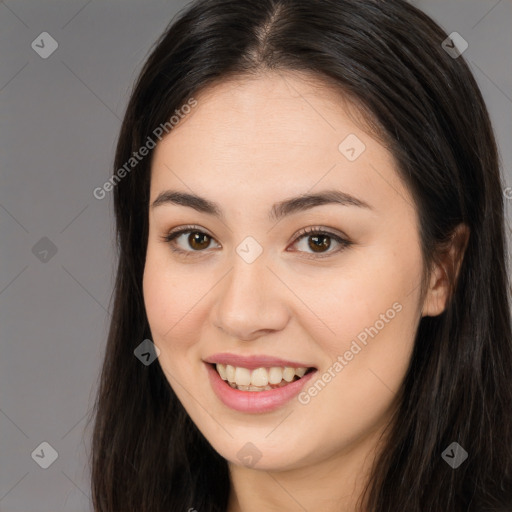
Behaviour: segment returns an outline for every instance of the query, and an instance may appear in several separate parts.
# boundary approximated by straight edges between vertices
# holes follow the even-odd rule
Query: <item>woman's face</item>
[[[347,115],[348,104],[339,93],[296,73],[271,73],[255,79],[225,82],[196,95],[197,105],[156,147],[152,162],[148,243],[144,279],[144,298],[153,340],[160,351],[159,364],[190,417],[215,449],[230,462],[266,469],[290,469],[310,465],[355,451],[379,433],[391,410],[392,402],[406,372],[419,319],[429,306],[420,301],[420,283],[423,270],[417,216],[412,197],[399,179],[391,154]],[[169,231],[192,230],[166,242]],[[233,384],[224,381],[211,363],[224,363],[219,372]],[[315,227],[322,233],[301,233]],[[297,381],[304,369],[315,368]],[[305,197],[325,194],[324,200]]]

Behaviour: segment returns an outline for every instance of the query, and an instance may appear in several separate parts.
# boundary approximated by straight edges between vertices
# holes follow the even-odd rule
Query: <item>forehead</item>
[[[359,197],[376,208],[393,206],[400,197],[411,205],[412,201],[398,175],[393,157],[364,127],[361,114],[357,107],[332,86],[310,77],[291,73],[277,72],[255,77],[224,81],[195,95],[197,106],[157,145],[152,163],[151,192],[152,201],[165,188],[189,189],[220,202],[237,202],[241,206],[252,198],[259,204],[277,201],[286,197],[325,188],[335,188]]]
[[[349,129],[361,131],[361,116],[358,108],[339,91],[329,84],[307,74],[279,71],[259,75],[226,80],[206,88],[195,96],[199,105],[172,130],[182,140],[198,133],[216,145],[242,147],[244,151],[263,144],[274,146],[284,144],[283,151],[287,147],[304,146],[332,148],[339,136]]]

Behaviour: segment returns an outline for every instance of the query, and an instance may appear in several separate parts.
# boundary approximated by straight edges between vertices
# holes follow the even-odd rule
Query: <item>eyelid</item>
[[[206,229],[198,225],[182,225],[170,231],[165,235],[165,239],[167,239],[172,235],[176,235],[184,233],[182,232],[193,231],[197,231],[206,234],[212,238],[215,238]]]
[[[342,232],[338,230],[334,230],[325,226],[319,225],[315,225],[303,228],[302,228],[292,236],[292,240],[302,237],[306,235],[323,234],[327,235],[334,238],[339,237],[337,238],[343,239],[348,242],[350,238]]]

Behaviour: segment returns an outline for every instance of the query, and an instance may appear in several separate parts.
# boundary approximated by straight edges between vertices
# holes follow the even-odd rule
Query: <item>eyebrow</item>
[[[288,199],[274,204],[269,213],[269,219],[277,221],[286,216],[296,213],[305,211],[318,206],[330,204],[337,204],[345,206],[355,206],[372,210],[373,208],[367,203],[347,193],[337,190],[326,190],[321,192],[312,194],[306,194]],[[181,205],[195,209],[196,211],[212,215],[220,219],[224,218],[221,207],[216,203],[200,196],[179,191],[167,190],[160,193],[152,203],[151,208],[155,208],[162,205],[169,204]]]

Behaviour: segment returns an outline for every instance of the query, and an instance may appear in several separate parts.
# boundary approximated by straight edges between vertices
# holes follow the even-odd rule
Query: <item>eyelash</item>
[[[333,239],[342,246],[335,250],[324,253],[306,253],[310,255],[305,258],[314,259],[319,259],[329,257],[344,250],[346,248],[352,245],[352,242],[342,237],[317,226],[317,227],[304,228],[297,234],[293,245],[294,245],[303,238],[314,235],[325,235]],[[214,241],[214,238],[197,227],[199,226],[187,225],[175,231],[172,231],[162,237],[163,241],[169,244],[172,251],[186,257],[195,253],[198,254],[206,251],[189,251],[176,248],[174,242],[176,238],[183,234],[195,232],[206,235]]]

